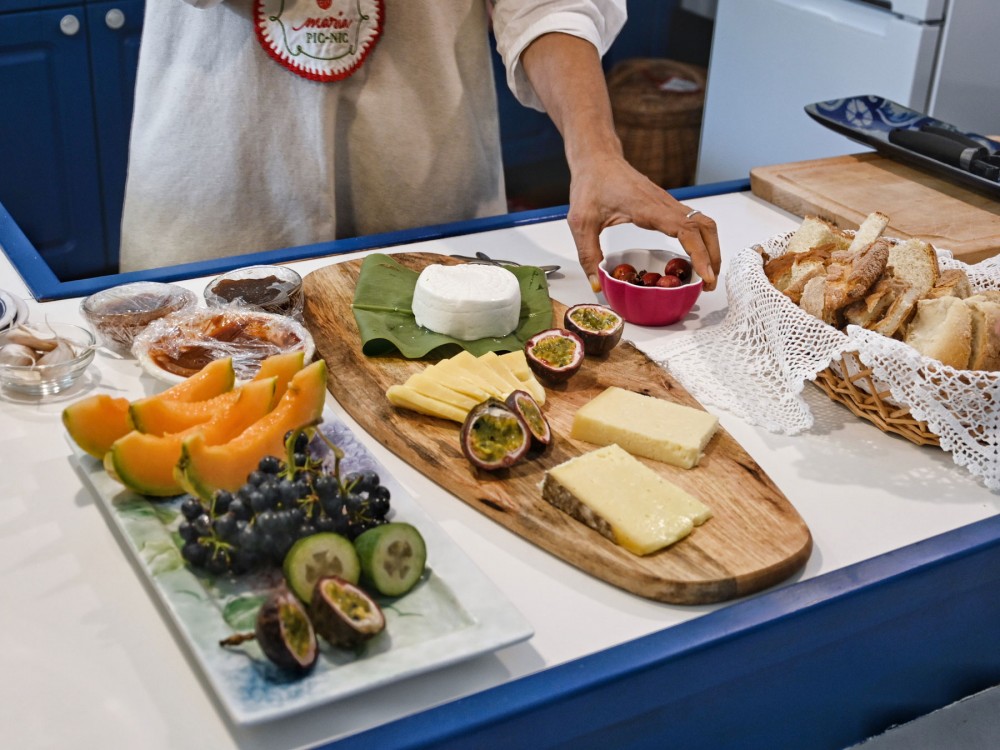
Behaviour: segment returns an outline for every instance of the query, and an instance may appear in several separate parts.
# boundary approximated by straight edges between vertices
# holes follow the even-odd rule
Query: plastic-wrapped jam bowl
[[[95,332],[100,345],[122,356],[130,356],[133,343],[137,335],[153,321],[175,312],[194,307],[197,303],[197,294],[177,285],[154,282],[136,282],[110,288],[89,296],[81,303],[82,314]]]
[[[301,321],[304,301],[301,276],[293,270],[284,266],[264,265],[237,269],[217,277],[208,284],[204,293],[206,303],[209,307],[220,308],[235,307],[289,316]]]
[[[249,380],[258,372],[261,362],[272,355],[301,350],[307,363],[315,353],[313,338],[301,323],[287,316],[233,308],[218,309],[194,308],[164,317],[151,323],[134,341],[132,353],[148,373],[165,382],[177,383],[199,371],[209,362],[231,356],[237,380]]]

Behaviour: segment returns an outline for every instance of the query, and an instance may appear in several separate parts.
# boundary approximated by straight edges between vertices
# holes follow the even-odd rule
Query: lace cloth
[[[813,427],[813,417],[802,393],[805,382],[839,361],[844,352],[853,351],[889,391],[895,403],[909,408],[914,418],[924,421],[940,440],[940,447],[993,491],[1000,491],[1000,372],[957,370],[925,356],[906,344],[851,324],[844,333],[803,311],[769,283],[763,271],[763,258],[755,245],[739,252],[727,271],[726,286],[728,309],[721,324],[671,335],[661,346],[645,347],[648,355],[667,370],[701,403],[724,409],[771,432],[794,435]],[[938,251],[941,269],[965,269],[974,292],[1000,288],[1000,255],[971,266],[955,259],[946,251]],[[783,254],[792,231],[772,237],[761,246],[771,258]]]

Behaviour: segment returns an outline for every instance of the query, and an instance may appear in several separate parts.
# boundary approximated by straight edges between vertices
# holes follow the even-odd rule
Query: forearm
[[[550,33],[539,37],[526,48],[521,59],[526,74],[546,110],[563,137],[567,160],[572,172],[607,157],[621,158],[621,145],[614,128],[612,112],[598,50],[588,41],[568,34]]]

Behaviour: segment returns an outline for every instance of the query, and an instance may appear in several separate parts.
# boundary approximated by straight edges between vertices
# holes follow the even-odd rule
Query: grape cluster
[[[286,437],[286,457],[265,456],[237,492],[218,490],[208,502],[193,496],[185,499],[180,507],[183,518],[178,529],[182,542],[181,555],[191,565],[214,574],[230,572],[239,575],[269,564],[280,565],[291,546],[299,539],[320,532],[335,532],[352,540],[364,531],[387,522],[391,494],[374,471],[353,472],[340,476],[339,449],[331,445],[337,458],[332,472],[325,469],[322,461],[311,457],[309,450],[309,434],[305,431],[292,431]]]

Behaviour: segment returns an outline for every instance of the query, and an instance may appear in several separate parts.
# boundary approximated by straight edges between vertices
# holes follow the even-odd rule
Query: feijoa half
[[[390,522],[365,531],[354,540],[361,566],[363,579],[381,594],[388,596],[400,596],[410,591],[422,576],[426,562],[426,544],[420,532],[410,524],[399,522]]]
[[[604,355],[619,343],[624,329],[624,320],[609,307],[594,303],[585,303],[570,307],[566,312],[564,318],[564,328],[577,334],[583,342],[586,355]]]
[[[583,361],[585,351],[583,342],[577,334],[562,328],[553,328],[541,332],[530,338],[525,345],[525,355],[530,368],[537,377],[550,384],[558,384],[567,380],[578,371]]]
[[[463,454],[476,467],[489,471],[510,467],[523,458],[531,446],[532,436],[525,422],[502,401],[491,398],[470,409],[463,424],[460,437]]]
[[[283,573],[290,588],[307,606],[311,600],[317,580],[325,577],[336,576],[351,583],[357,583],[360,577],[361,569],[357,553],[353,544],[346,537],[330,532],[321,532],[304,537],[295,542],[286,554],[283,564]]]
[[[314,668],[318,655],[318,647],[315,630],[303,605],[291,592],[283,587],[271,593],[261,606],[256,619],[254,635],[262,650],[269,660],[279,667],[294,673],[303,674]]]
[[[509,394],[505,400],[506,405],[522,419],[532,435],[532,449],[536,451],[543,451],[552,441],[552,434],[550,426],[539,405],[530,394],[522,390],[515,390]]]
[[[376,635],[385,628],[385,617],[377,603],[359,587],[336,576],[317,580],[309,608],[309,614],[316,632],[332,645],[345,648],[353,648]]]

